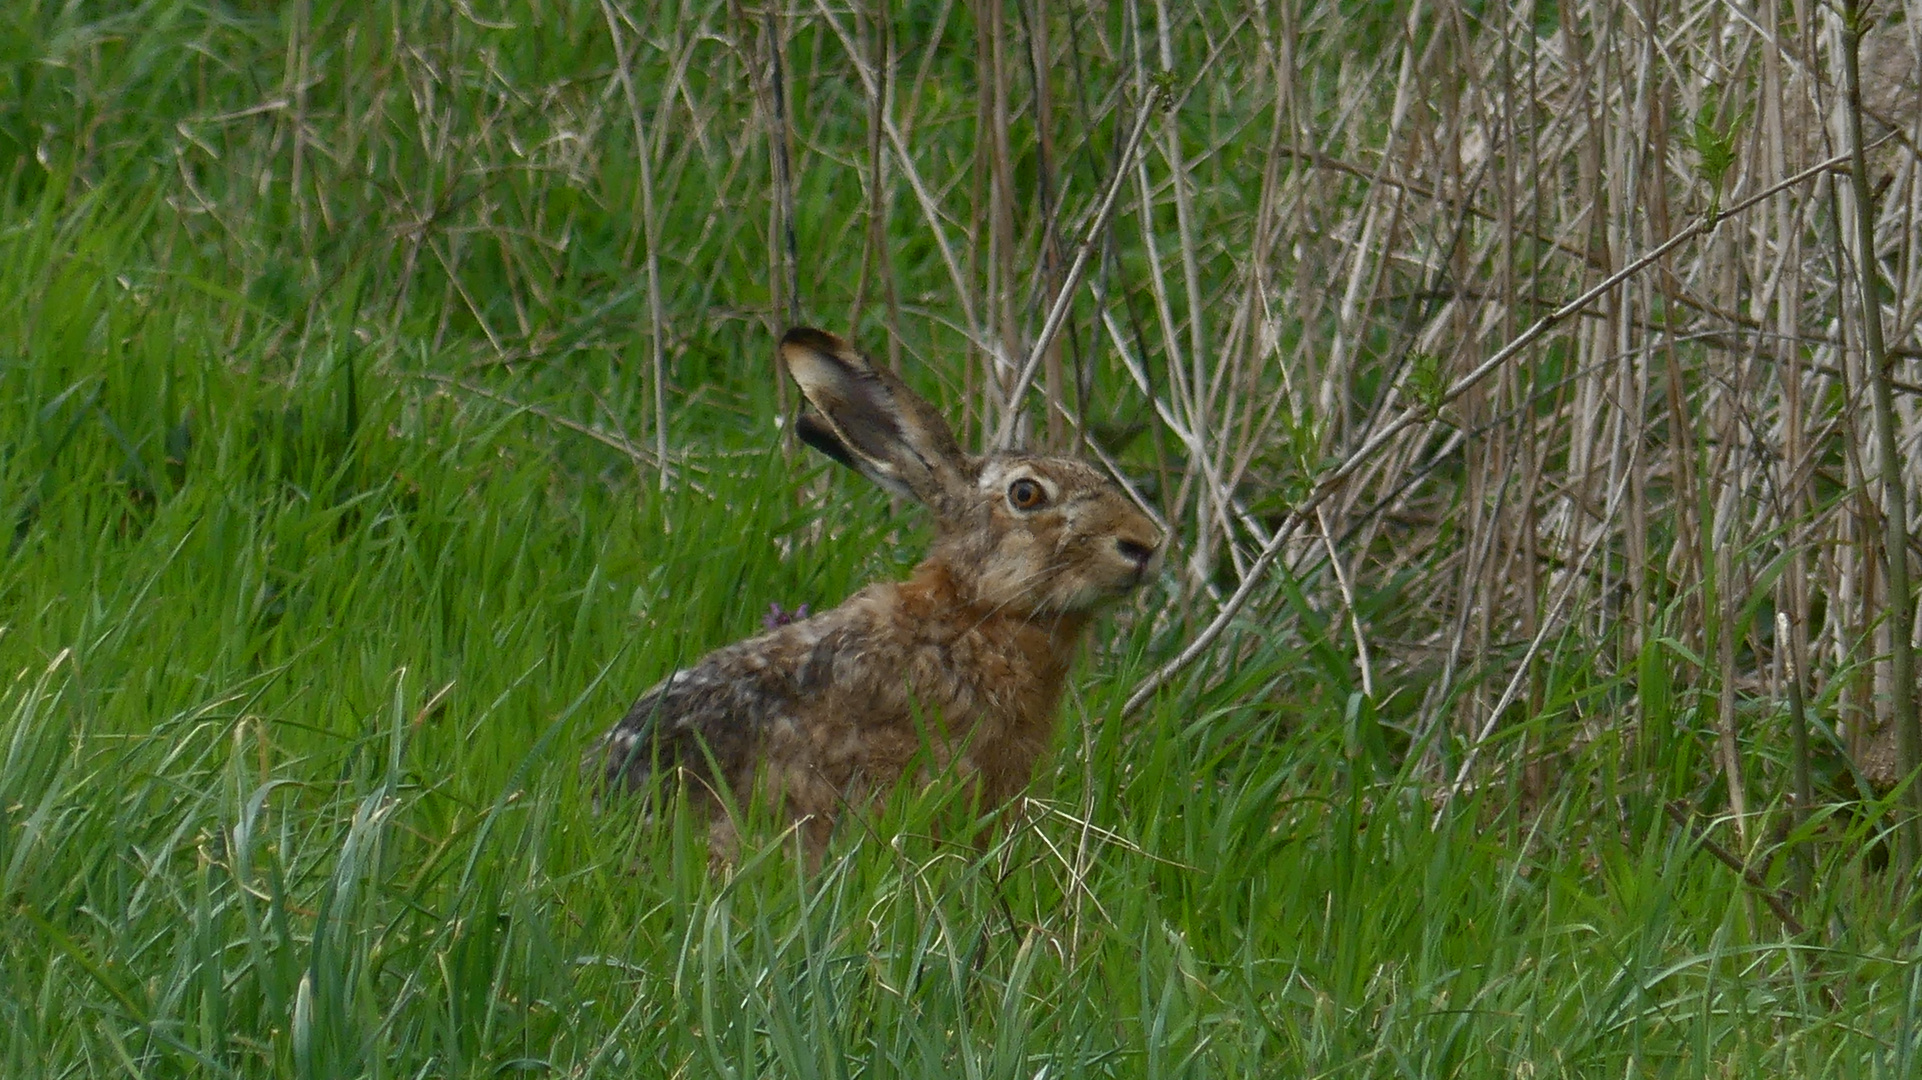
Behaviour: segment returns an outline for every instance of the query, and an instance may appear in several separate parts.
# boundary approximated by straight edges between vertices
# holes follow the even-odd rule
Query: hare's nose
[[[1146,567],[1152,559],[1154,554],[1154,548],[1130,539],[1117,539],[1116,544],[1117,548],[1123,558],[1135,564],[1138,570]]]

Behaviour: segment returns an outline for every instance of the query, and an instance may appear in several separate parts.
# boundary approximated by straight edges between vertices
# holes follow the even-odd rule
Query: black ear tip
[[[786,331],[780,344],[784,347],[792,345],[830,353],[836,353],[848,348],[847,343],[835,335],[812,327],[793,327]]]

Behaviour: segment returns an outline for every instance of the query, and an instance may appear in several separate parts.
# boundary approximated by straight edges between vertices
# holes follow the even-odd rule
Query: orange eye
[[[1014,481],[1008,488],[1008,498],[1011,505],[1020,510],[1031,510],[1042,506],[1046,501],[1046,493],[1040,484],[1033,479],[1022,478]]]

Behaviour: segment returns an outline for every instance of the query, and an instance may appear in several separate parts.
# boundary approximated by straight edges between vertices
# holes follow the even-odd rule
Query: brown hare
[[[1053,736],[1057,706],[1072,659],[1096,609],[1140,586],[1153,571],[1162,538],[1160,529],[1099,471],[1077,460],[1021,454],[968,455],[934,407],[842,339],[819,330],[797,327],[784,336],[779,351],[807,402],[797,426],[802,439],[893,493],[918,500],[932,511],[938,528],[933,548],[906,581],[870,583],[838,607],[716,650],[648,690],[588,755],[587,765],[609,788],[687,785],[689,801],[710,816],[710,851],[718,860],[731,858],[737,841],[728,809],[759,800],[799,828],[810,861],[818,864],[842,808],[865,808],[899,782],[916,761],[970,783],[981,808],[1000,806],[1024,789]]]

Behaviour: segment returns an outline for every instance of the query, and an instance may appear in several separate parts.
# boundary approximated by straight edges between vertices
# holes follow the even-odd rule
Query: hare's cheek
[[[1083,612],[1100,607],[1113,596],[1113,589],[1078,574],[1073,580],[1062,583],[1061,591],[1064,595],[1057,600],[1057,605],[1062,611]]]
[[[1046,561],[1048,549],[1039,537],[1024,528],[1009,531],[998,546],[997,560],[1010,568],[1019,567],[1030,573],[1033,566]]]
[[[1017,551],[1004,541],[990,549],[979,566],[975,580],[975,590],[980,600],[990,604],[1005,604],[1019,597],[1021,583],[1025,575],[1020,568],[1022,562]]]

